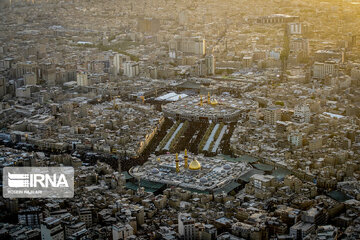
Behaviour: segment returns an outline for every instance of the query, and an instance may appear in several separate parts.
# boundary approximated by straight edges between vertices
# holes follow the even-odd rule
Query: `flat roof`
[[[264,171],[263,171],[256,169],[252,169],[248,171],[239,177],[239,179],[243,181],[248,183],[249,181],[250,183],[250,179],[253,175],[258,174],[264,174]]]
[[[229,156],[223,155],[224,159],[232,162],[242,162],[253,163],[258,161],[258,159],[249,155],[242,155],[236,158],[233,158]]]
[[[224,192],[227,193],[231,192],[231,191],[240,186],[240,184],[236,182],[232,181],[234,182],[230,182],[229,184],[225,185],[224,186],[220,188],[215,190],[214,193],[216,194]]]
[[[264,171],[271,171],[275,168],[273,166],[266,164],[258,163],[260,164],[253,164],[253,166],[257,169]]]
[[[282,179],[286,176],[291,174],[292,173],[288,170],[283,168],[277,168],[279,169],[275,169],[272,173],[271,175],[275,176],[278,179]]]
[[[333,191],[332,191],[326,194],[326,195],[335,200],[339,202],[344,202],[350,199],[351,199],[351,198],[342,192],[340,191],[335,190]]]
[[[166,185],[161,183],[155,182],[150,181],[142,179],[140,181],[140,187],[144,187],[145,191],[148,192],[155,192],[161,188],[165,186]],[[136,191],[138,189],[139,185],[135,183],[131,182],[128,182],[125,184],[126,188]]]
[[[125,180],[128,180],[134,178],[126,171],[121,172],[124,174],[125,178]]]
[[[197,159],[201,166],[201,168],[197,170],[192,170],[185,168],[184,155],[185,154],[181,153],[178,155],[179,163],[179,172],[176,172],[175,162],[176,156],[175,154],[166,154],[158,156],[151,156],[149,160],[142,165],[131,168],[129,172],[134,178],[138,178],[171,186],[177,186],[190,191],[205,193],[218,191],[223,192],[229,192],[240,185],[234,180],[239,178],[241,174],[250,169],[251,169],[251,166],[245,162],[231,162],[226,160],[222,157],[217,156],[213,157],[206,157],[203,155],[193,155],[192,153],[188,153],[188,162],[190,165],[193,160]],[[128,187],[132,187],[130,183]]]
[[[176,101],[180,99],[178,98],[184,98],[188,96],[187,94],[178,94],[174,92],[170,92],[156,98],[155,100],[158,101]]]

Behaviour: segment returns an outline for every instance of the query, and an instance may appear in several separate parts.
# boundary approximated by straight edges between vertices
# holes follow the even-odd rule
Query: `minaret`
[[[180,172],[179,165],[178,153],[176,153],[176,171],[177,173]]]
[[[207,103],[210,104],[210,92],[208,92],[208,96]]]
[[[185,154],[184,158],[185,164],[184,162],[185,166],[184,166],[186,170],[188,167],[188,162],[187,149],[185,149]]]

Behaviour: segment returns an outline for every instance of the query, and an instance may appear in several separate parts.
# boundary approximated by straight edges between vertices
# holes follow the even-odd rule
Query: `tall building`
[[[327,218],[328,218],[327,212],[324,208],[320,207],[313,207],[309,209],[302,214],[302,221],[305,221],[303,222],[319,225],[323,225],[327,222]]]
[[[112,232],[113,240],[118,240],[120,239],[125,240],[132,235],[133,235],[133,228],[128,224],[118,223],[112,226]]]
[[[140,72],[139,69],[139,63],[132,61],[128,61],[123,64],[124,71],[124,75],[128,77],[133,77],[138,76]]]
[[[205,62],[207,69],[207,75],[215,75],[215,59],[214,55],[207,55],[205,58]]]
[[[35,73],[27,73],[25,74],[24,75],[24,85],[36,85],[37,83],[37,77]]]
[[[207,55],[206,57],[197,61],[197,71],[199,76],[202,76],[215,75],[215,59],[213,55]]]
[[[130,56],[125,55],[123,54],[115,53],[115,54],[112,58],[112,64],[114,76],[115,75],[121,74],[120,73],[122,69],[123,63],[130,61]]]
[[[83,72],[78,72],[77,75],[77,85],[80,86],[89,86],[89,82],[87,73]]]
[[[197,72],[199,76],[206,76],[207,74],[207,68],[206,64],[205,59],[201,59],[197,61]]]
[[[258,198],[261,199],[265,199],[270,198],[272,194],[271,190],[276,188],[276,181],[275,177],[271,175],[255,174],[250,178],[250,183],[245,186],[245,189],[246,193],[253,194]]]
[[[334,61],[327,61],[322,63],[320,62],[315,62],[313,66],[313,77],[319,79],[323,79],[328,76],[331,75],[336,75],[338,70],[338,64]]]
[[[242,66],[245,68],[250,68],[252,65],[253,60],[252,56],[249,56],[247,55],[243,57],[242,62]]]
[[[184,37],[176,36],[174,39],[169,42],[169,52],[175,51],[175,52],[179,51],[184,53],[186,54],[205,55],[206,48],[206,44],[205,39],[204,39],[200,37]]]
[[[276,107],[269,107],[265,109],[264,114],[264,120],[266,124],[275,125],[277,121],[281,120],[281,109]]]
[[[49,86],[54,86],[56,83],[56,69],[54,64],[50,63],[45,63],[40,65],[40,79],[41,79]]]
[[[215,226],[210,224],[196,223],[195,226],[195,233],[196,239],[209,240],[215,240],[217,236],[217,230]]]
[[[290,235],[295,237],[295,239],[304,239],[312,233],[316,232],[315,231],[315,225],[310,223],[305,223],[301,221],[298,222],[290,228]]]
[[[298,131],[297,131],[290,133],[288,136],[288,140],[293,146],[297,147],[301,147],[302,145],[302,133]]]
[[[179,213],[178,218],[178,231],[180,236],[185,240],[191,240],[195,239],[195,222],[191,215],[187,213]]]
[[[310,107],[308,105],[304,104],[300,104],[300,105],[295,106],[294,111],[293,119],[299,122],[303,122],[308,123],[310,122],[310,115],[311,117]]]
[[[19,211],[18,216],[18,220],[20,224],[35,227],[39,227],[40,225],[40,223],[43,217],[42,218],[42,213],[40,207],[30,207],[30,208],[23,210]]]
[[[137,28],[138,32],[147,33],[157,33],[160,29],[160,21],[159,19],[151,18],[139,18],[137,22]]]
[[[288,23],[288,33],[293,34],[301,34],[303,33],[302,24],[302,23],[295,22],[293,23]]]
[[[80,216],[80,221],[85,222],[86,226],[87,227],[91,227],[92,225],[92,214],[91,209],[87,208],[82,208],[78,210],[79,218]]]
[[[6,207],[9,212],[13,214],[19,213],[18,212],[19,208],[18,204],[19,206],[18,199],[16,198],[9,198],[5,200],[6,204]]]
[[[64,233],[63,229],[61,225],[61,219],[56,218],[52,217],[48,217],[41,222],[41,239],[44,240],[63,240],[64,238]]]
[[[25,61],[27,62],[22,62],[16,63],[15,70],[15,78],[19,78],[23,77],[26,73],[34,73],[38,74],[39,73],[37,64],[33,62],[29,61]]]
[[[293,52],[297,53],[300,52],[304,53],[307,56],[309,53],[309,43],[308,39],[302,38],[294,38],[290,40],[290,51]]]

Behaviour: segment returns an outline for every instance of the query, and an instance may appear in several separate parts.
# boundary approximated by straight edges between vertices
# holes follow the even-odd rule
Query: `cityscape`
[[[0,199],[0,239],[9,240],[147,240],[360,240],[360,0],[53,0],[0,0]],[[14,196],[20,189],[25,189],[25,197]],[[45,195],[38,189],[46,189]]]

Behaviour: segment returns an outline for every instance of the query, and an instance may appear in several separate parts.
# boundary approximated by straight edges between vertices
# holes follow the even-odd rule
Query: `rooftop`
[[[243,162],[237,163],[228,161],[221,156],[213,157],[206,157],[202,155],[197,155],[195,161],[195,156],[188,154],[189,169],[185,169],[184,156],[184,152],[179,155],[179,172],[176,172],[176,166],[175,162],[176,156],[175,154],[169,154],[158,156],[152,155],[148,161],[141,166],[132,167],[129,172],[133,177],[148,181],[175,186],[202,192],[225,192],[227,193],[239,186],[236,180],[245,172],[251,168],[247,163]],[[194,168],[190,169],[193,162]]]
[[[251,100],[247,99],[236,99],[226,95],[218,96],[211,96],[209,93],[208,96],[190,96],[175,102],[164,105],[162,109],[163,109],[164,115],[168,117],[179,117],[185,120],[199,120],[204,119],[216,121],[234,121],[238,119],[242,111],[250,109],[254,109],[257,107],[257,103]]]

